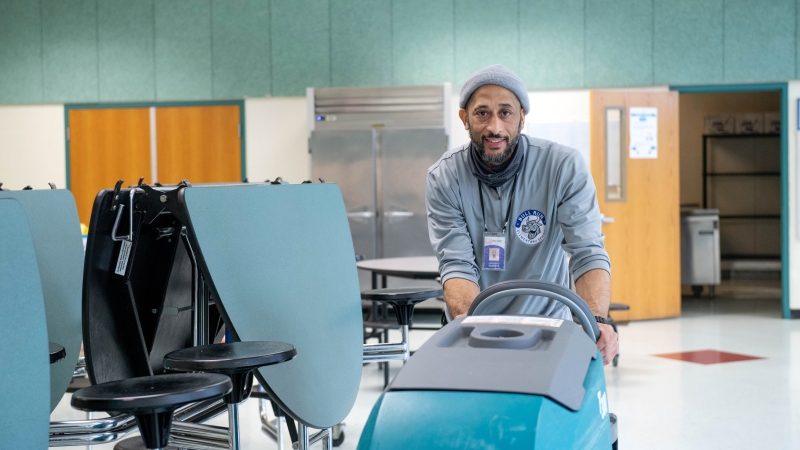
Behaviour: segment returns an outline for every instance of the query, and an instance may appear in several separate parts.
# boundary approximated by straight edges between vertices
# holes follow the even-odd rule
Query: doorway
[[[66,135],[67,185],[75,197],[81,223],[88,224],[94,199],[100,190],[113,187],[118,180],[124,180],[125,186],[136,184],[143,177],[145,183],[175,184],[185,179],[193,183],[237,182],[245,180],[244,104],[241,100],[228,102],[103,105],[65,105]]]
[[[682,285],[684,313],[713,313],[722,306],[747,314],[788,317],[788,256],[786,248],[788,221],[788,137],[786,84],[770,85],[710,86],[674,88],[680,95],[680,195],[681,211],[685,215],[696,209],[718,210],[718,225],[721,281],[717,288],[687,284]]]

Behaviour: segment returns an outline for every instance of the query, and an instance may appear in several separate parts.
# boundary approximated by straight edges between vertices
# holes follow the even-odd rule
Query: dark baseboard
[[[800,310],[796,309],[792,309],[791,311],[790,309],[790,318],[793,319],[800,319]]]

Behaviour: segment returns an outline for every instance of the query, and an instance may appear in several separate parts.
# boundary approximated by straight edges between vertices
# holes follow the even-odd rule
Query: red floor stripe
[[[659,357],[689,362],[706,365],[733,362],[764,359],[766,358],[740,354],[710,350],[698,350],[700,351],[683,352],[652,355]]]

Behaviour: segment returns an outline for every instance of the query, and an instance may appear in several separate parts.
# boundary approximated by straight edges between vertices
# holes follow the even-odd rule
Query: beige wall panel
[[[65,130],[63,105],[36,105],[32,106],[0,106],[0,180],[6,188],[17,190],[29,185],[37,189],[48,188],[47,182],[53,182],[60,188],[66,187]]]
[[[800,81],[789,81],[788,86],[788,122],[787,126],[788,136],[788,175],[789,179],[788,200],[789,215],[788,244],[788,254],[785,258],[788,262],[789,308],[795,310],[800,310],[800,272],[800,224],[798,217],[800,210],[798,203],[798,196],[800,171],[798,167],[800,163],[798,159],[798,135],[800,131],[797,126],[798,122],[798,100],[800,100]]]
[[[247,175],[249,180],[254,182],[281,177],[288,182],[299,183],[310,178],[310,157],[308,150],[307,104],[305,97],[281,97],[277,98],[245,99],[247,163]]]

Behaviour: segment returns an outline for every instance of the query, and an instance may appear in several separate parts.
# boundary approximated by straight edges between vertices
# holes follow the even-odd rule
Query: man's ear
[[[521,109],[521,115],[522,115],[520,123],[520,130],[524,129],[525,125],[525,120],[527,112],[523,109]]]
[[[464,130],[469,130],[469,126],[467,120],[467,113],[466,109],[460,109],[458,114],[464,125]]]

